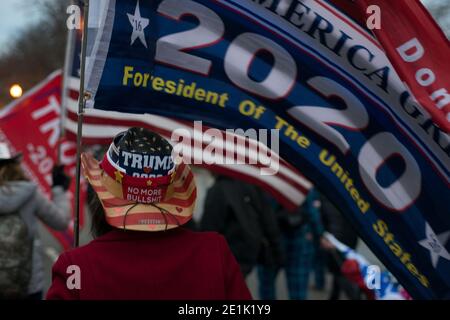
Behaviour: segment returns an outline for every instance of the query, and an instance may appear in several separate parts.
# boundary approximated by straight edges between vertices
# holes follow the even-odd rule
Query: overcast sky
[[[39,16],[36,11],[33,5],[34,0],[0,0],[0,47],[6,45],[11,38],[23,29],[26,28],[29,23],[35,21]]]

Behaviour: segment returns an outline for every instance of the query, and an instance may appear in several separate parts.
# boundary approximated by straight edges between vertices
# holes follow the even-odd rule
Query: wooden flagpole
[[[84,0],[84,12],[83,31],[82,40],[80,73],[80,82],[78,111],[77,134],[77,143],[76,166],[76,174],[75,205],[74,234],[74,247],[79,247],[79,227],[80,205],[80,184],[81,162],[81,150],[83,118],[84,114],[85,102],[86,102],[84,86],[85,74],[86,53],[87,41],[88,24],[89,10],[89,0]]]

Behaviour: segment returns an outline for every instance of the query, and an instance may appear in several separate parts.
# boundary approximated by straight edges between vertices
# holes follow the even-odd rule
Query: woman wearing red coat
[[[53,267],[53,280],[46,299],[236,299],[252,299],[237,263],[223,237],[214,232],[196,233],[181,227],[191,219],[196,200],[196,188],[194,178],[189,166],[183,163],[175,164],[172,155],[172,146],[159,135],[141,128],[132,128],[116,136],[103,160],[99,163],[89,155],[82,154],[82,162],[84,174],[96,193],[97,208],[93,213],[93,231],[96,238],[85,246],[63,253]]]

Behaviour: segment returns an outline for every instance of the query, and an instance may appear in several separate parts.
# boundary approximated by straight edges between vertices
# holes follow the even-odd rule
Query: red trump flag
[[[402,80],[406,83],[418,103],[425,108],[437,125],[445,132],[450,133],[450,94],[449,90],[450,78],[450,50],[449,41],[429,13],[418,0],[359,0],[358,3],[366,14],[371,15],[375,7],[380,14],[381,28],[375,28],[373,31],[378,39],[392,64]]]
[[[15,101],[0,111],[0,141],[7,143],[12,151],[23,152],[23,167],[31,180],[37,183],[43,192],[50,198],[52,183],[52,168],[57,162],[57,151],[59,147],[61,164],[65,165],[67,173],[71,176],[75,177],[76,149],[76,143],[60,139],[60,103],[62,79],[61,72],[57,70],[32,89],[20,99]],[[73,223],[67,231],[61,232],[50,230],[60,243],[64,249],[71,247],[73,240]],[[74,178],[68,191],[74,208],[75,201],[74,197],[75,185],[75,179]],[[82,191],[80,200],[83,204],[84,195]]]

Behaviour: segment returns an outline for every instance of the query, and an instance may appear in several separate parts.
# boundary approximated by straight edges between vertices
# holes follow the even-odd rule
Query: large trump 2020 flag
[[[202,120],[208,125],[220,128],[264,128],[280,130],[280,156],[298,168],[343,211],[372,250],[416,299],[450,298],[450,211],[449,136],[441,131],[412,97],[399,78],[377,41],[367,32],[325,1],[319,0],[240,1],[234,0],[161,0],[157,1],[109,0],[86,71],[87,106],[96,109],[133,113],[149,113],[192,120]]]
[[[82,132],[82,146],[97,145],[108,146],[113,138],[119,133],[133,126],[144,127],[161,135],[175,144],[170,138],[176,132],[185,133],[181,136],[189,135],[192,139],[183,141],[183,149],[185,156],[190,155],[190,161],[215,173],[227,176],[259,186],[270,194],[282,205],[290,211],[294,210],[302,204],[312,185],[302,174],[286,161],[278,156],[275,150],[271,150],[262,142],[249,139],[245,134],[249,135],[249,131],[243,132],[244,136],[230,132],[220,131],[222,139],[210,141],[215,138],[209,134],[218,130],[190,121],[185,121],[169,117],[147,114],[137,114],[90,109],[84,112]],[[63,108],[62,119],[67,139],[76,142],[77,128],[78,99],[80,84],[80,74],[81,30],[69,30],[64,75],[64,85],[62,101]],[[89,3],[89,14],[86,58],[89,64],[91,54],[94,48],[95,39],[101,24],[101,14],[105,9],[107,2],[101,0]],[[224,161],[215,161],[214,157],[208,157],[207,150],[212,148],[221,150]],[[82,6],[82,0],[73,1],[74,5]],[[237,164],[229,160],[242,159],[241,163]],[[267,175],[261,175],[263,171],[271,173]],[[153,103],[148,100],[149,106]]]

